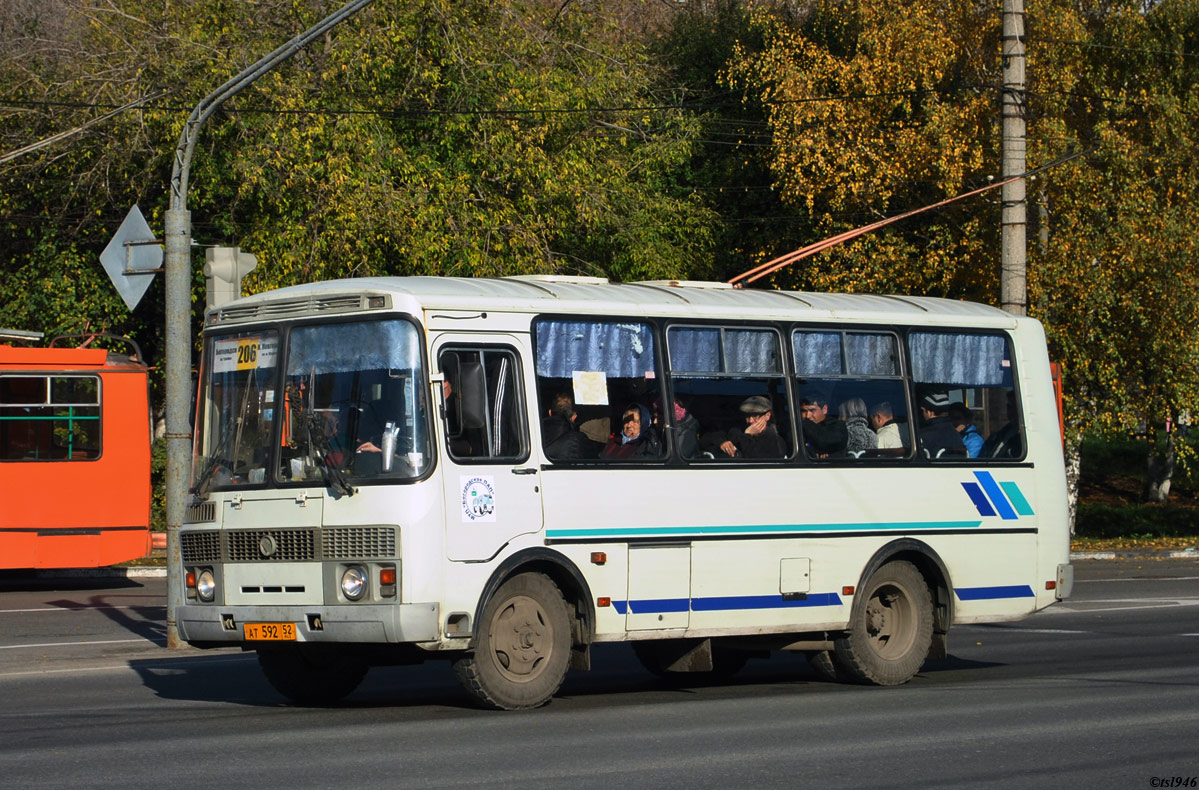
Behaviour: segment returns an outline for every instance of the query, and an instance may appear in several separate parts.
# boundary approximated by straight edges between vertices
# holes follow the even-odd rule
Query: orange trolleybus
[[[150,549],[150,428],[147,371],[137,345],[125,338],[133,353],[126,356],[103,349],[55,347],[56,337],[46,348],[6,344],[10,340],[40,338],[39,334],[0,329],[0,569],[100,567],[147,555]]]

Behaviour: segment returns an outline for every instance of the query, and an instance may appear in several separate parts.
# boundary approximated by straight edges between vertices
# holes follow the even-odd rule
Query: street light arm
[[[230,79],[203,99],[190,114],[177,144],[171,182],[171,211],[186,211],[188,177],[194,149],[201,128],[208,118],[228,100],[239,93],[262,76],[290,58],[315,40],[375,0],[352,0],[336,12],[266,55]]]

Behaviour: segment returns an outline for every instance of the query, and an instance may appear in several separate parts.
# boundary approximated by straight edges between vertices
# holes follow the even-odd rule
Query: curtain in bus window
[[[839,375],[843,373],[841,345],[841,334],[837,332],[795,332],[793,336],[793,348],[797,375],[802,376]]]
[[[732,373],[757,374],[776,374],[781,373],[777,336],[773,332],[765,331],[727,329],[723,332],[726,361],[726,371]]]
[[[963,386],[1000,386],[1004,384],[1007,368],[1005,358],[1006,343],[1002,336],[992,335],[940,333],[913,333],[909,336],[914,380],[919,383],[951,383]]]
[[[675,372],[684,371],[694,373],[720,373],[723,369],[723,361],[721,355],[720,332],[715,328],[686,328],[676,327],[669,330],[668,341],[671,366]]]
[[[537,323],[536,373],[539,377],[570,378],[575,371],[603,372],[610,377],[641,378],[654,370],[654,350],[652,329],[648,324],[636,323],[544,320]]]
[[[717,373],[770,375],[781,373],[777,336],[772,331],[709,328],[675,327],[669,333],[670,356],[672,369],[677,372],[700,373]]]
[[[883,334],[848,333],[845,337],[845,349],[850,375],[877,376],[898,376],[897,356],[894,335]]]
[[[361,370],[410,369],[419,358],[414,327],[406,321],[392,321],[351,323],[300,327],[292,332],[288,360],[287,375],[335,373]]]

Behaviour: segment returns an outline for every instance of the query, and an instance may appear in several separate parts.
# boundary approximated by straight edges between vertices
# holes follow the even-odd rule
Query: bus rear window
[[[14,461],[60,461],[93,460],[101,456],[100,381],[98,376],[30,375],[0,376],[0,459]]]

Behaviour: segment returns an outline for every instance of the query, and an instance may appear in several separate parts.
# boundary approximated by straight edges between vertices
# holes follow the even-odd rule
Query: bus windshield
[[[323,483],[339,494],[353,494],[352,482],[391,481],[420,478],[430,460],[423,383],[425,379],[417,330],[411,322],[393,319],[293,327],[286,340],[285,358],[280,357],[280,337],[273,329],[209,337],[205,357],[209,374],[197,432],[193,485],[202,498],[210,488]]]

